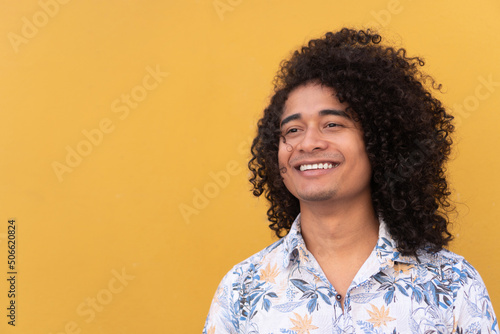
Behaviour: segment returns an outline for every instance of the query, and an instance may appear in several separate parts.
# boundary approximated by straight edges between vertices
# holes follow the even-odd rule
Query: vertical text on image
[[[15,219],[9,219],[7,227],[8,242],[7,243],[8,247],[7,264],[8,272],[7,270],[8,294],[7,294],[9,301],[7,309],[8,324],[12,326],[16,326],[17,308],[17,303],[16,294],[18,293],[17,288],[17,244],[16,244],[18,235],[17,232],[17,225]]]

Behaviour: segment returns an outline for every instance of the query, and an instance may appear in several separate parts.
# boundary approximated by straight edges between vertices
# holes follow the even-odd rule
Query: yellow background
[[[256,200],[250,195],[246,167],[249,143],[255,130],[255,124],[270,95],[272,79],[281,59],[308,40],[344,26],[377,27],[393,42],[426,59],[426,70],[444,85],[444,94],[437,94],[458,118],[457,144],[449,170],[460,215],[453,224],[457,237],[451,249],[464,256],[478,269],[488,287],[496,312],[500,312],[499,258],[500,214],[499,174],[500,74],[500,2],[496,0],[461,1],[363,0],[287,0],[109,1],[81,0],[1,1],[0,23],[0,303],[0,333],[200,333],[213,295],[222,276],[234,265],[275,240],[267,226],[264,199]],[[18,225],[16,327],[7,326],[7,220],[14,217]],[[74,168],[66,163],[68,151],[78,149],[87,156],[71,160]],[[67,166],[58,176],[53,166]],[[129,107],[123,102],[128,96],[135,96]],[[92,146],[83,131],[94,134]],[[149,71],[162,72],[154,78]],[[496,83],[487,87],[484,80]]]

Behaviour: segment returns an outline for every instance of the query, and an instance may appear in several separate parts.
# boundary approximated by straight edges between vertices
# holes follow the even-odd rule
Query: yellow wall
[[[499,257],[500,213],[499,175],[500,73],[500,3],[496,0],[461,1],[361,0],[283,0],[97,1],[41,0],[1,1],[0,23],[0,213],[0,310],[0,333],[200,333],[217,284],[230,267],[274,241],[267,227],[264,200],[254,200],[248,190],[246,163],[254,126],[271,92],[271,82],[280,60],[305,41],[342,26],[378,26],[391,40],[407,47],[411,54],[426,57],[429,72],[445,85],[445,94],[439,95],[459,119],[455,157],[449,168],[460,213],[454,228],[459,234],[451,249],[465,256],[480,271],[488,287],[496,310],[500,313]],[[7,325],[7,259],[8,219],[16,218],[16,328]]]

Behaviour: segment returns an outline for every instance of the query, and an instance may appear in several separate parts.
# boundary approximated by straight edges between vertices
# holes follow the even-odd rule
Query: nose
[[[311,152],[318,149],[321,150],[326,149],[327,143],[318,129],[310,128],[304,133],[301,139],[297,144],[296,149],[300,151],[307,152]]]

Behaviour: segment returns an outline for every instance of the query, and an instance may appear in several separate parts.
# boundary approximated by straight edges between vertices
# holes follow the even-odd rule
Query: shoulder
[[[456,267],[457,266],[461,266],[466,263],[468,263],[463,256],[457,254],[449,250],[445,249],[441,249],[440,251],[434,253],[423,250],[418,253],[418,261],[421,265],[429,267],[452,266]]]
[[[492,307],[490,298],[488,294],[487,289],[479,273],[465,258],[450,251],[445,249],[433,254],[427,253],[420,257],[421,262],[419,266],[426,269],[426,281],[436,288],[445,288],[441,291],[436,289],[436,294],[443,293],[441,294],[449,293],[452,298],[454,307],[454,312],[460,320],[467,319],[471,322],[477,324],[484,320],[492,323],[496,323],[496,319]]]
[[[430,268],[430,271],[435,273],[434,279],[429,282],[434,286],[438,287],[443,286],[443,283],[448,282],[447,288],[453,297],[453,311],[455,322],[455,327],[458,332],[475,332],[498,333],[498,324],[487,289],[478,271],[463,257],[448,250],[442,250],[434,254],[428,254],[422,258],[422,264]],[[442,291],[435,289],[436,298],[441,302],[438,295]]]
[[[435,253],[423,251],[418,254],[418,266],[433,271],[446,272],[462,278],[466,277],[469,278],[480,278],[477,271],[464,257],[446,249],[443,249]]]
[[[256,304],[261,298],[264,299],[263,293],[271,297],[275,295],[271,292],[262,290],[261,287],[267,282],[273,282],[278,279],[283,264],[287,254],[284,237],[271,245],[234,266],[224,277],[220,283],[214,296],[206,322],[205,328],[208,332],[227,333],[241,332],[242,321],[255,311]]]
[[[446,249],[443,249],[435,253],[432,253],[424,251],[419,252],[415,267],[416,267],[418,281],[427,281],[440,282],[440,284],[446,284],[452,291],[456,296],[457,290],[467,286],[476,284],[483,285],[482,280],[478,272],[464,257]]]
[[[286,251],[284,247],[284,237],[264,249],[256,253],[232,267],[223,278],[222,282],[235,288],[236,288],[236,285],[243,284],[243,282],[251,280],[259,280],[263,270],[277,270],[283,262],[286,255]]]

